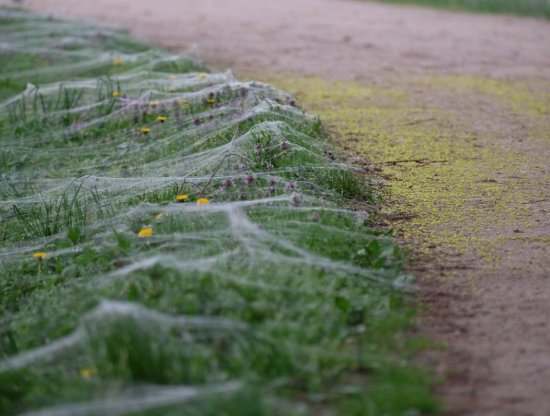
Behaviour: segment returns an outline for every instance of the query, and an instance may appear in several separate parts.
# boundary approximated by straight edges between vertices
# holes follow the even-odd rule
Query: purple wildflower
[[[296,189],[296,183],[293,181],[287,181],[286,183],[285,181],[284,187],[283,187],[286,192],[292,191]]]
[[[75,133],[79,131],[83,128],[83,123],[79,122],[75,122],[77,123],[73,123],[69,128],[69,132],[71,133]]]
[[[244,182],[248,185],[252,184],[255,180],[255,177],[252,175],[247,175],[246,177],[245,175]]]
[[[320,217],[318,213],[316,212],[312,212],[308,217],[310,221],[317,222],[320,220]]]
[[[235,162],[232,167],[234,171],[241,171],[245,169],[246,167],[246,165],[244,163],[240,162]]]

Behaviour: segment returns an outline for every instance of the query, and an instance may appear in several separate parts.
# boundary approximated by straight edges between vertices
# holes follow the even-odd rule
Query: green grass
[[[446,8],[459,11],[468,11],[489,13],[512,14],[522,16],[529,16],[550,19],[550,1],[546,0],[377,0],[381,2],[407,4],[414,4],[426,6]]]
[[[320,121],[295,107],[292,97],[261,83],[240,83],[229,74],[208,74],[203,66],[185,57],[173,57],[135,41],[122,33],[5,10],[0,13],[0,38],[11,45],[3,51],[10,59],[0,59],[0,216],[0,413],[7,415],[47,408],[54,414],[114,414],[180,414],[182,403],[189,415],[299,415],[310,414],[375,415],[409,415],[436,411],[430,376],[411,361],[421,344],[407,335],[415,313],[406,294],[410,278],[401,272],[405,256],[387,233],[374,230],[372,217],[362,209],[378,200],[367,181],[350,166],[328,157],[327,138]],[[151,228],[151,236],[139,237],[140,230]],[[186,202],[175,202],[178,194],[188,194]],[[197,204],[205,196],[211,203]]]

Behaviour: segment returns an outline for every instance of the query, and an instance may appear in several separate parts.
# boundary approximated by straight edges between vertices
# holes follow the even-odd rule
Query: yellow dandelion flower
[[[215,103],[215,99],[207,99],[207,103],[211,104]]]
[[[174,87],[169,87],[168,90],[168,92],[172,92],[171,93],[176,91],[176,88]]]
[[[199,75],[199,79],[203,80],[204,79],[209,75],[205,73],[200,73]]]
[[[145,237],[149,237],[153,235],[153,229],[149,227],[141,229],[138,233],[138,237],[142,238]]]
[[[167,117],[163,116],[159,116],[157,119],[158,122],[163,123],[167,120]]]
[[[113,64],[113,65],[118,66],[118,65],[122,65],[123,62],[121,58],[119,57],[118,57],[114,59]]]
[[[179,105],[182,106],[187,104],[187,101],[183,99],[179,99],[177,100],[176,100]]]
[[[153,100],[155,101],[150,101],[149,105],[153,108],[155,108],[161,103],[157,100]]]
[[[149,134],[150,132],[150,128],[146,127],[144,127],[139,130],[145,135]]]
[[[93,368],[83,368],[82,370],[81,368],[80,374],[82,378],[87,379],[97,374],[97,369]]]
[[[119,91],[115,91],[112,93],[112,97],[118,98],[116,97],[121,97],[121,92]]]
[[[179,202],[183,202],[187,200],[188,199],[188,195],[184,194],[179,194],[177,195],[176,196],[176,201]]]
[[[37,252],[33,253],[33,257],[39,260],[43,260],[46,256],[47,254],[44,252],[42,251]]]
[[[206,198],[202,197],[197,200],[197,204],[201,205],[204,204],[208,204],[209,202],[210,201]]]

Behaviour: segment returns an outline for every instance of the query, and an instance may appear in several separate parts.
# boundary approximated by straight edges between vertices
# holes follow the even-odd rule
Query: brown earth
[[[165,0],[157,2],[146,0],[106,0],[84,1],[54,0],[20,0],[20,4],[36,10],[69,17],[85,17],[104,23],[131,28],[135,34],[175,50],[191,50],[195,44],[205,60],[224,67],[233,66],[239,69],[282,69],[286,71],[348,80],[380,78],[390,73],[423,73],[427,70],[460,73],[472,73],[499,77],[514,76],[543,76],[550,79],[550,28],[547,22],[528,19],[459,14],[411,7],[393,7],[379,4],[332,0]],[[9,0],[1,0],[1,4],[14,3]]]
[[[343,153],[366,156],[388,176],[391,204],[388,215],[402,240],[416,250],[412,270],[420,277],[422,298],[429,305],[419,325],[420,329],[447,346],[425,357],[447,381],[441,388],[448,412],[457,415],[550,416],[550,169],[550,23],[542,20],[467,14],[340,0],[123,0],[114,1],[26,0],[17,2],[31,9],[65,17],[92,19],[102,23],[130,28],[136,35],[174,50],[196,53],[214,67],[233,67],[238,76],[254,76],[274,82],[298,94],[312,112],[319,113],[333,130]]]

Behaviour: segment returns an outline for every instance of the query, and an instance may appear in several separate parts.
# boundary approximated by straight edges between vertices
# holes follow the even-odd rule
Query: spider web
[[[298,398],[287,401],[283,392],[297,378],[309,380],[311,390],[319,389],[314,380],[351,365],[356,354],[346,344],[365,331],[365,321],[351,322],[349,316],[386,314],[392,290],[407,287],[408,278],[399,272],[400,254],[388,239],[365,228],[368,212],[350,208],[350,201],[365,194],[352,166],[327,158],[323,132],[318,120],[296,107],[294,98],[261,82],[238,82],[230,71],[212,74],[195,60],[150,49],[120,32],[84,24],[54,20],[14,10],[3,10],[0,15],[1,82],[20,89],[0,102],[0,183],[2,303],[0,373],[17,383],[30,374],[35,386],[20,410],[33,415],[119,415],[154,410],[155,414],[173,414],[175,405],[210,402],[213,396],[229,396],[246,389],[259,389],[259,396],[277,414],[308,414],[312,410]],[[61,381],[47,399],[41,389],[53,379]],[[81,392],[76,401],[65,380],[72,380]],[[141,239],[137,233],[150,228],[152,235]],[[40,261],[32,256],[38,251],[46,254]],[[187,195],[185,202],[176,202],[176,195]],[[209,204],[197,204],[198,198],[208,198]],[[80,376],[84,368],[92,377]]]

